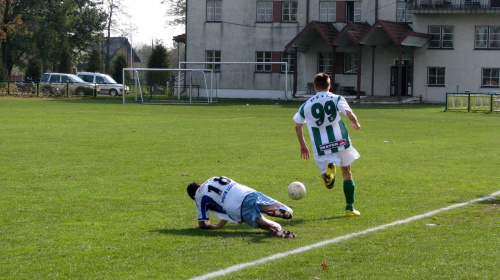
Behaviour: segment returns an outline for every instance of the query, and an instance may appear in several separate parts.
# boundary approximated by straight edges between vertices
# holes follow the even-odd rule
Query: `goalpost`
[[[189,61],[179,61],[179,69],[184,65],[190,65],[185,67],[197,69],[196,65],[198,65],[199,69],[212,70],[214,87],[215,98],[221,97],[224,98],[244,98],[283,99],[288,100],[288,96],[292,96],[288,89],[292,87],[291,75],[288,62],[225,62]]]
[[[126,104],[127,100],[139,103],[146,104],[159,104],[212,103],[213,89],[212,83],[213,79],[213,71],[210,69],[180,69],[144,68],[124,68],[122,73],[123,77],[123,88],[126,89],[123,95],[123,104]]]

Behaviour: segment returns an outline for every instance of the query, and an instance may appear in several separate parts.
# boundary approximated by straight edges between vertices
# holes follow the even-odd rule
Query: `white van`
[[[76,75],[85,81],[91,83],[100,85],[100,94],[108,94],[112,96],[123,95],[123,85],[118,83],[110,76],[106,74],[98,73],[84,72],[80,72],[76,74]],[[124,90],[128,90],[127,86]]]

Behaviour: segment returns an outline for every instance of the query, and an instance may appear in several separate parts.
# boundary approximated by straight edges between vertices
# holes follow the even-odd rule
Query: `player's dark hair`
[[[328,74],[324,73],[318,73],[315,77],[313,81],[314,86],[319,89],[323,90],[327,90],[329,89],[331,84],[330,77]]]
[[[197,190],[200,186],[200,184],[196,182],[191,182],[187,187],[187,192],[189,196],[190,197],[194,200],[195,199],[195,195]]]

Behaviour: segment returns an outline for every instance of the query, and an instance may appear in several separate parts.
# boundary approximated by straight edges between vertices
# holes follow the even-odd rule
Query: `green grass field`
[[[500,114],[444,112],[444,105],[404,105],[352,106],[363,127],[358,131],[350,130],[353,143],[362,157],[352,165],[356,188],[356,208],[362,212],[362,217],[344,218],[344,197],[340,183],[331,191],[323,186],[313,160],[302,160],[292,118],[299,106],[299,102],[253,101],[221,101],[208,105],[153,106],[121,104],[121,99],[81,100],[1,97],[0,105],[0,279],[187,279],[335,238],[355,233],[491,194],[500,191]],[[500,199],[496,198],[460,207],[408,223],[379,230],[230,273],[216,279],[498,279],[500,252]],[[261,191],[291,206],[296,214],[292,220],[279,220],[283,227],[294,232],[298,238],[287,240],[267,237],[264,231],[230,223],[220,231],[198,230],[194,203],[186,194],[186,185],[192,181],[203,181],[214,175],[223,175]],[[286,194],[288,183],[298,180],[307,186],[307,196],[299,201],[291,201]],[[324,262],[329,266],[326,270],[320,265]]]

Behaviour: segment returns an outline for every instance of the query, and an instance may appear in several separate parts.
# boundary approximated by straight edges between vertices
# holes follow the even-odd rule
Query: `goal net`
[[[123,84],[127,93],[123,95],[123,103],[132,102],[146,104],[174,104],[197,103],[212,103],[212,81],[213,71],[205,69],[170,69],[148,68],[123,68]]]
[[[241,98],[278,99],[287,100],[291,96],[292,80],[292,75],[290,75],[290,64],[287,62],[198,62],[181,62],[179,64],[179,68],[185,67],[192,69],[209,69],[213,70],[214,98]]]

